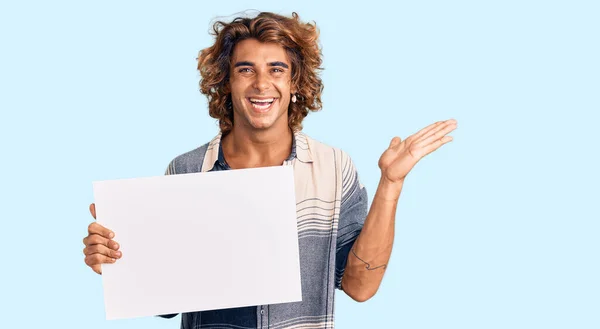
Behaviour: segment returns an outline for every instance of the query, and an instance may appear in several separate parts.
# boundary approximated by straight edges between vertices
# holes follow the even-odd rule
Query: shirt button
[[[264,310],[262,308],[260,312],[262,314],[264,314]]]

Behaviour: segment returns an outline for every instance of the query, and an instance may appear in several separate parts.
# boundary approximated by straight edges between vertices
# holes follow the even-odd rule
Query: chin
[[[247,117],[249,125],[255,129],[259,129],[264,130],[276,127],[284,121],[287,127],[287,117],[281,113],[273,111],[267,115],[256,115],[252,113]]]
[[[260,120],[254,120],[250,121],[250,125],[255,129],[265,130],[270,128],[274,126],[274,122],[273,122],[270,120],[262,120],[258,119]]]

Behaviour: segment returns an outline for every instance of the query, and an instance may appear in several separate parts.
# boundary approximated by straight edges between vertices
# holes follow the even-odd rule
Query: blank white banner
[[[102,268],[106,318],[114,319],[301,301],[301,287],[293,170],[291,166],[270,167],[93,182],[98,223],[114,231],[123,255],[115,264],[104,264]]]

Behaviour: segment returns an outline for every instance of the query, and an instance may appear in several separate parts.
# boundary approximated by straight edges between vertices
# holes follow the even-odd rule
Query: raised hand
[[[101,274],[101,264],[113,263],[122,256],[121,252],[119,250],[119,244],[111,239],[113,239],[115,235],[112,231],[93,221],[88,227],[88,236],[83,239],[85,247],[83,250],[85,257],[85,263],[93,269],[96,273]],[[94,219],[96,219],[95,204],[92,203],[89,208]]]
[[[420,159],[431,153],[452,140],[452,137],[446,135],[457,128],[457,122],[453,119],[444,121],[440,121],[426,127],[402,141],[399,137],[393,138],[388,148],[382,155],[378,164],[382,172],[382,178],[392,183],[401,182]]]

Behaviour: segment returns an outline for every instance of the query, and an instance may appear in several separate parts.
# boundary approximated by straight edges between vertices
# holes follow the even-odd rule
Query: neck
[[[271,129],[250,131],[245,129],[240,129],[234,125],[233,129],[223,137],[221,141],[225,158],[227,162],[232,169],[236,169],[258,167],[277,166],[282,164],[288,157],[291,152],[293,132],[287,125],[283,128],[279,129]]]

